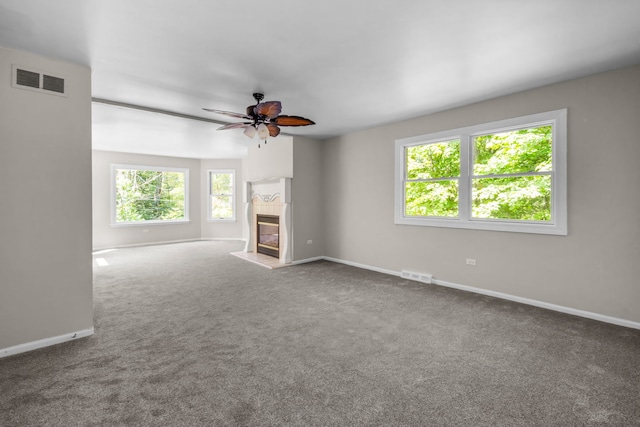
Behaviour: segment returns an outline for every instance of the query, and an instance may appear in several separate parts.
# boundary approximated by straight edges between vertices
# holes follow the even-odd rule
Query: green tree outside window
[[[210,219],[214,220],[221,219],[234,219],[234,173],[231,171],[210,171]]]
[[[472,187],[472,217],[479,218],[537,221],[549,221],[551,217],[551,198],[552,184],[551,180],[552,162],[552,126],[542,126],[474,137],[473,141],[474,157]]]
[[[422,216],[455,217],[459,214],[458,210],[460,163],[460,140],[453,140],[406,147],[406,153],[405,212],[406,216]]]
[[[185,173],[181,172],[150,170],[145,170],[118,168],[115,172],[116,206],[116,223],[154,221],[185,220]]]

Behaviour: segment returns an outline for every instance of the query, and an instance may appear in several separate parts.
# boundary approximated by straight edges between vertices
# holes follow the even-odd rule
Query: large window
[[[112,165],[113,202],[112,207],[112,223],[117,225],[184,222],[188,221],[188,169],[124,165]]]
[[[396,141],[396,178],[395,223],[402,224],[566,235],[566,109],[403,139]]]
[[[209,214],[208,219],[211,221],[233,221],[236,219],[235,214],[235,170],[209,170]]]

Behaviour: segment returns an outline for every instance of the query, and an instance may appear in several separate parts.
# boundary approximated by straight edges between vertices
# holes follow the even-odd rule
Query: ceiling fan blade
[[[244,114],[225,111],[221,110],[217,110],[213,109],[203,108],[203,110],[214,113],[228,116],[236,118],[250,119],[252,118]]]
[[[260,103],[254,107],[254,111],[256,115],[260,115],[272,119],[276,117],[280,114],[282,107],[280,101],[268,101],[263,103]]]
[[[298,116],[281,115],[272,120],[275,123],[280,126],[302,126],[313,125],[316,123],[311,120]]]
[[[219,130],[223,130],[241,128],[245,128],[251,124],[249,123],[244,123],[240,122],[242,123],[235,123],[222,126],[216,129]]]
[[[280,129],[276,124],[270,123],[266,125],[269,131],[269,135],[272,137],[274,137],[278,136],[280,132]]]

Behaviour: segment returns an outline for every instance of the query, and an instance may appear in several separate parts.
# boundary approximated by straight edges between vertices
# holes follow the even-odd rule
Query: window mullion
[[[476,175],[471,174],[471,179],[476,179],[499,178],[523,177],[538,176],[549,176],[553,174],[553,171],[545,171],[541,172],[532,172],[512,173],[498,174]]]
[[[463,220],[469,220],[471,216],[471,177],[470,168],[473,163],[472,158],[473,154],[471,148],[471,138],[468,134],[460,135],[460,167],[459,190],[459,218]]]

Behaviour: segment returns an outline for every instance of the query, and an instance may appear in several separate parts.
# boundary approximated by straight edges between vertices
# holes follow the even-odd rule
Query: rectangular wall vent
[[[402,271],[401,272],[401,277],[406,279],[411,280],[417,281],[430,284],[432,283],[432,277],[434,277],[430,274],[413,272],[404,270]]]
[[[21,69],[16,69],[16,85],[27,86],[33,88],[40,88],[40,75],[41,74]]]
[[[64,88],[64,79],[57,77],[47,75],[43,73],[43,85],[42,87],[44,90],[51,91],[63,94],[65,93]]]
[[[66,93],[65,82],[64,78],[55,76],[34,70],[14,65],[13,64],[12,87],[23,89],[62,96],[67,96]]]

